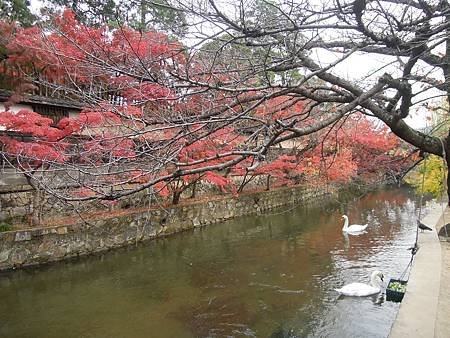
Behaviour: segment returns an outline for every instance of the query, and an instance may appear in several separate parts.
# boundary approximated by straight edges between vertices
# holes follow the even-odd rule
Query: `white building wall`
[[[24,109],[31,110],[32,112],[32,107],[31,105],[23,104],[14,104],[11,108],[10,106],[10,111],[14,112],[18,112],[20,110]],[[0,102],[0,112],[1,112],[5,111],[5,107],[3,102]]]

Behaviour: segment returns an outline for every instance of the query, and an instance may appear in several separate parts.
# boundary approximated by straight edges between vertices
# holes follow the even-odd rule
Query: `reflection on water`
[[[377,297],[358,298],[352,297],[339,297],[333,289],[351,281],[368,281],[372,270],[381,269],[387,277],[399,277],[411,257],[407,248],[413,244],[417,203],[413,195],[405,189],[390,189],[373,193],[347,203],[295,209],[288,212],[243,218],[173,237],[76,261],[0,275],[0,337],[7,337],[296,337],[387,337],[399,305]],[[343,212],[349,216],[351,223],[370,223],[367,232],[358,236],[344,236],[342,232]]]

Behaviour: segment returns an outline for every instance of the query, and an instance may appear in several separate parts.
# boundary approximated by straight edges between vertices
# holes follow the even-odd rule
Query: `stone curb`
[[[436,228],[445,207],[438,203],[421,222],[435,229],[431,232],[419,232],[418,242],[419,248],[414,259],[405,295],[390,333],[389,338],[431,338],[435,336],[435,325],[440,287],[441,271],[441,246],[437,235]]]

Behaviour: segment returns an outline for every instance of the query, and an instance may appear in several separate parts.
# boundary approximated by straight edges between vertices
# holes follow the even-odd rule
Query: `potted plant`
[[[386,300],[388,300],[397,302],[401,302],[403,298],[406,291],[406,287],[407,281],[402,280],[398,279],[390,279],[390,280],[386,289]]]

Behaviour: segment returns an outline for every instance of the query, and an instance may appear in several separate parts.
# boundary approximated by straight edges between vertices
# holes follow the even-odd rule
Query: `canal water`
[[[275,211],[262,215],[242,218],[164,239],[145,243],[132,248],[121,249],[100,255],[38,268],[0,274],[0,337],[66,338],[73,337],[112,338],[163,337],[387,337],[400,305],[380,297],[339,297],[333,289],[354,281],[368,282],[370,273],[375,269],[383,270],[386,279],[398,277],[404,270],[412,256],[407,249],[415,242],[415,219],[418,212],[418,198],[408,189],[389,188],[337,202]],[[358,236],[342,236],[343,213],[348,215],[351,223],[370,223],[367,232]]]

